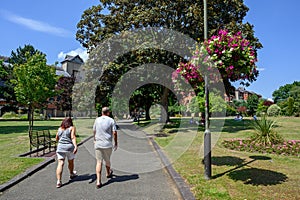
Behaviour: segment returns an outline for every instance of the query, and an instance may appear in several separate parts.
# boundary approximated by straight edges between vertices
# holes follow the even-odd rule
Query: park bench
[[[37,131],[31,131],[29,135],[30,139],[30,151],[31,153],[35,153],[36,152],[38,157],[38,153],[41,151],[43,152],[43,156],[45,154],[45,150],[48,148],[50,153],[52,148],[53,149],[56,150],[56,141],[55,141],[51,139],[51,135],[49,130],[39,130]]]

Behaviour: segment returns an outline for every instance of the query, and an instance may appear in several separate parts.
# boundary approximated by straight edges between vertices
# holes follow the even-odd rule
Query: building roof
[[[64,71],[62,67],[52,65],[49,67],[51,67],[55,68],[56,72],[56,75],[59,76],[67,77],[71,77],[71,76],[68,72]]]
[[[244,87],[239,87],[235,90],[238,91],[241,93],[246,93],[255,94],[259,96],[262,96],[260,94],[254,93],[256,92],[246,90]]]
[[[65,62],[72,62],[80,64],[83,64],[84,62],[82,58],[78,55],[74,56],[68,55],[67,54],[65,58],[61,63],[61,64]]]
[[[63,71],[59,70],[56,70],[56,75],[59,76],[67,77],[71,77],[71,76],[68,72],[61,70]]]
[[[0,60],[3,60],[4,62],[8,62],[9,58],[10,57],[2,56],[0,54]]]

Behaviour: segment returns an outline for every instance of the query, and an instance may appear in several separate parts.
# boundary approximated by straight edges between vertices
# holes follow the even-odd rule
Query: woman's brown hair
[[[69,118],[65,118],[62,122],[60,126],[62,129],[66,129],[72,126],[73,126],[73,124],[72,119],[68,117]]]

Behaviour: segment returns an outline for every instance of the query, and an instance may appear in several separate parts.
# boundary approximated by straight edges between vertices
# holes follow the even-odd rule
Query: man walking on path
[[[102,186],[101,179],[102,164],[103,160],[105,161],[106,169],[106,174],[107,178],[111,178],[113,173],[111,169],[111,165],[110,158],[112,153],[112,149],[116,150],[118,145],[117,136],[116,125],[115,121],[111,118],[109,117],[110,113],[109,108],[107,107],[103,107],[102,110],[102,116],[95,119],[94,126],[93,125],[94,140],[95,154],[97,162],[96,167],[96,177],[97,175],[96,187],[99,188]],[[114,140],[114,144],[113,146],[112,137]]]

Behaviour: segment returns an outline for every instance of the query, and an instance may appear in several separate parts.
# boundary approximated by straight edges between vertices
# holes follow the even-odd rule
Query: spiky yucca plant
[[[268,119],[267,118],[264,114],[259,120],[255,120],[253,123],[253,127],[255,130],[255,132],[252,138],[253,143],[260,143],[266,146],[267,145],[278,144],[283,142],[283,138],[274,130],[275,128],[274,126],[276,122],[274,120]]]

